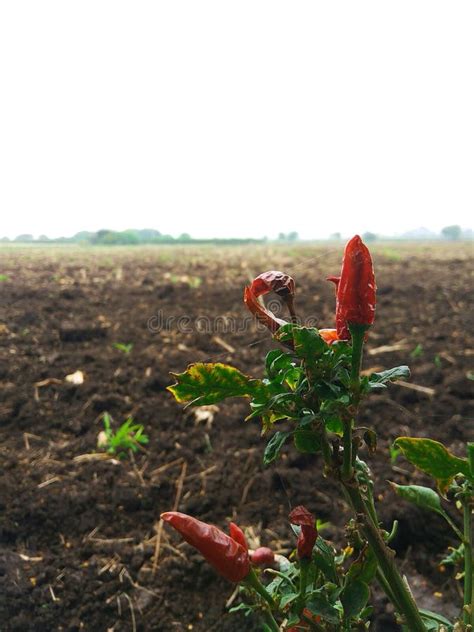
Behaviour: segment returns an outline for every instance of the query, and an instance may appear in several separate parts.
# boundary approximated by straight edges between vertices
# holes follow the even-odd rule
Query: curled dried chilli
[[[312,555],[312,551],[318,535],[315,525],[315,517],[302,505],[293,509],[289,515],[289,519],[292,524],[300,526],[301,530],[297,542],[297,555],[299,559],[310,559]]]
[[[257,297],[272,291],[279,295],[284,297],[289,295],[294,296],[295,290],[295,283],[292,277],[280,271],[267,271],[256,277],[252,283],[251,288],[253,292]]]
[[[241,535],[238,541],[214,526],[203,522],[191,516],[178,512],[171,511],[161,514],[161,518],[168,523],[180,533],[184,540],[197,549],[219,574],[229,581],[237,583],[243,580],[250,573],[250,561],[247,548],[242,544]],[[237,527],[244,539],[243,532]],[[236,531],[234,527],[234,536]]]
[[[277,271],[269,271],[261,274],[255,278],[250,286],[246,286],[244,290],[244,302],[252,314],[274,334],[279,328],[288,322],[277,317],[259,302],[258,297],[273,291],[286,300],[292,300],[295,290],[295,284],[293,279],[287,274]]]
[[[265,567],[271,566],[275,561],[275,557],[274,553],[270,548],[266,547],[260,547],[250,553],[250,558],[252,565],[258,566]]]
[[[370,326],[374,321],[375,316],[376,292],[375,280],[372,259],[369,251],[357,234],[349,241],[345,247],[340,277],[328,277],[336,286],[336,324],[338,339],[345,340],[351,339],[349,325],[363,325]]]

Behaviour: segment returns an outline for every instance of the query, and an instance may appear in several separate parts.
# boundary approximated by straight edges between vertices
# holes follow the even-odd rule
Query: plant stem
[[[245,578],[244,583],[262,597],[272,609],[276,608],[276,605],[273,599],[261,582],[253,569],[251,569],[247,577]]]
[[[376,573],[377,580],[385,593],[397,611],[401,610],[399,605],[391,589],[390,585],[387,581],[379,567]]]
[[[360,394],[360,371],[362,360],[365,333],[368,327],[364,325],[350,325],[349,328],[351,334],[352,342],[351,372],[350,377],[350,385],[352,393],[352,409],[357,410]],[[343,418],[343,454],[342,477],[343,481],[351,481],[353,474],[353,446],[352,439],[353,421],[352,417]]]
[[[360,372],[362,361],[364,340],[366,331],[367,331],[368,327],[364,325],[350,325],[349,328],[352,340],[352,353],[351,368],[350,383],[354,398],[353,405],[358,406],[360,384]]]
[[[468,496],[463,499],[464,547],[464,603],[463,620],[466,625],[470,624],[474,626],[474,585],[473,576],[474,572],[473,561],[473,545],[472,522],[472,517],[471,498]]]
[[[323,423],[321,433],[321,440],[322,452],[325,464],[330,469],[332,466],[332,453],[327,434],[327,431],[325,426]]]
[[[302,612],[305,602],[306,591],[308,575],[308,571],[310,563],[310,560],[304,559],[300,559],[300,578],[299,593],[296,606],[298,613]]]
[[[373,521],[370,515],[357,487],[345,484],[345,488],[350,498],[353,507],[363,523],[363,532],[377,559],[380,570],[389,586],[391,594],[394,598],[397,606],[404,617],[407,626],[410,632],[427,632],[421,616],[410,592],[394,563],[393,553],[386,545],[377,526]]]
[[[347,418],[342,420],[344,425],[343,434],[343,450],[342,479],[345,481],[351,481],[353,474],[352,442],[353,419]]]
[[[279,632],[280,628],[274,618],[272,614],[269,610],[264,610],[263,612],[263,616],[268,627],[274,632]]]
[[[273,632],[279,632],[279,627],[273,616],[271,610],[276,608],[276,603],[260,581],[254,570],[252,568],[243,583],[252,589],[266,602],[267,606],[263,611],[263,616],[267,625],[268,625]]]

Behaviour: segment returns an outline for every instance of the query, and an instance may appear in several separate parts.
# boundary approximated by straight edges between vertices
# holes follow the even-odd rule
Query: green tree
[[[451,240],[459,240],[461,236],[462,232],[461,227],[458,225],[452,225],[444,227],[441,231],[441,235],[446,239]]]
[[[30,242],[34,241],[33,235],[29,234],[20,234],[22,235],[18,235],[14,240],[14,241],[19,242]]]
[[[362,236],[363,241],[368,242],[372,242],[376,241],[377,237],[377,236],[375,233],[371,232],[364,232]]]

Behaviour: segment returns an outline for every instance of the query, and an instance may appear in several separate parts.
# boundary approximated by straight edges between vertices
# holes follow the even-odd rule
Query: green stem
[[[331,447],[329,443],[327,432],[325,425],[323,423],[321,433],[321,440],[322,452],[325,464],[329,470],[333,466],[332,459],[332,454]]]
[[[386,545],[377,526],[373,521],[361,496],[359,491],[356,487],[349,485],[345,485],[346,490],[350,498],[351,502],[358,516],[362,519],[363,524],[362,531],[377,559],[379,567],[386,581],[389,585],[394,598],[400,612],[405,617],[405,622],[410,632],[426,632],[421,616],[410,592],[394,563],[394,554]]]
[[[268,627],[275,632],[280,632],[280,627],[273,617],[272,610],[277,607],[277,606],[272,597],[263,584],[262,584],[252,567],[249,573],[242,583],[252,590],[254,590],[266,603],[262,614]]]
[[[353,421],[351,418],[347,418],[342,420],[344,425],[343,434],[343,454],[342,477],[343,481],[350,481],[353,475],[352,438]]]
[[[363,325],[350,325],[349,328],[351,334],[352,342],[351,372],[350,377],[350,385],[352,393],[352,408],[357,411],[360,395],[360,370],[362,361],[364,338],[368,327]],[[352,440],[353,422],[352,417],[343,419],[343,447],[344,451],[343,454],[342,477],[344,481],[351,481],[353,474],[353,444]]]
[[[277,608],[276,603],[260,581],[254,570],[252,568],[243,582],[248,588],[252,589],[266,602],[267,606],[262,613],[266,623],[273,632],[279,632],[280,629],[272,614],[271,610]]]
[[[382,572],[380,566],[378,566],[376,574],[377,579],[382,589],[388,597],[391,602],[399,612],[401,610],[388,582]],[[342,486],[342,490],[348,504],[351,505],[354,510],[357,511],[354,506],[352,500],[351,496],[345,486]],[[374,524],[378,524],[374,506],[372,504],[373,510],[372,514],[372,509],[366,506],[367,512],[373,517]]]
[[[471,498],[468,496],[463,499],[464,549],[464,603],[463,620],[466,625],[470,624],[474,626],[474,585],[473,576],[474,572],[473,561],[473,545],[472,522],[472,517]]]
[[[358,405],[360,385],[360,371],[362,362],[364,339],[368,327],[364,325],[350,325],[349,328],[352,340],[352,349],[351,372],[350,379],[351,387],[354,397],[354,406]]]
[[[376,573],[376,577],[382,589],[385,593],[397,611],[402,611],[391,589],[390,585],[387,581],[379,567]]]
[[[276,609],[276,604],[271,596],[260,581],[258,577],[252,568],[249,573],[243,582],[249,587],[259,594],[267,603],[272,609]]]
[[[306,559],[300,559],[300,578],[299,593],[296,604],[297,612],[300,613],[303,611],[305,603],[306,591],[308,575],[308,572],[310,564],[310,560]]]
[[[264,610],[263,612],[263,616],[265,620],[265,622],[268,626],[273,632],[280,632],[280,628],[274,618],[272,614],[269,610]]]

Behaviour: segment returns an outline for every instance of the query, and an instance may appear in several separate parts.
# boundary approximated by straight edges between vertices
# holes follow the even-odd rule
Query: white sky
[[[422,226],[437,230],[448,224],[474,225],[474,2],[470,0],[329,1],[229,0],[78,1],[8,0],[0,2],[0,234],[70,235],[84,229],[148,227],[176,235],[186,231],[195,236],[263,236],[296,230],[304,237],[323,237],[338,230],[346,235],[367,230],[391,234]]]

